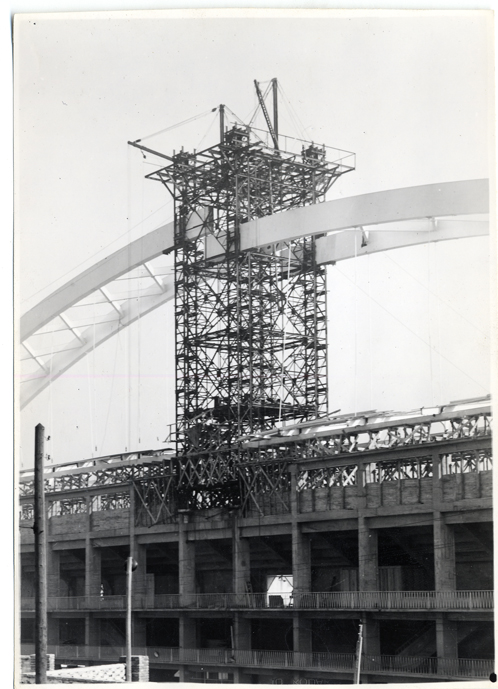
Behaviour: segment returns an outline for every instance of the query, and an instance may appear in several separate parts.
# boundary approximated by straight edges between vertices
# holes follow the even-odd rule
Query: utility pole
[[[36,576],[35,587],[35,684],[47,684],[47,579],[46,546],[46,524],[44,478],[44,434],[45,430],[43,424],[38,424],[35,428],[35,461],[34,474],[35,478],[34,493],[34,524],[33,528],[35,539],[35,572]]]
[[[359,628],[357,645],[356,650],[356,663],[354,680],[354,684],[360,684],[361,666],[362,651],[363,637],[363,624],[360,623]]]

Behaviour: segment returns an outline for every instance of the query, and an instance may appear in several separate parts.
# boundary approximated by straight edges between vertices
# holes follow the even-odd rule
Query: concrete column
[[[147,644],[146,637],[146,624],[147,620],[142,617],[138,617],[136,612],[134,612],[132,622],[132,644],[134,649],[145,648]]]
[[[137,567],[133,574],[133,593],[135,597],[147,595],[147,552],[146,545],[140,544],[135,541],[132,548],[132,556],[137,563]]]
[[[452,620],[447,619],[446,613],[439,613],[436,619],[436,640],[437,658],[458,658],[458,643],[457,622]]]
[[[311,585],[311,552],[310,541],[308,535],[301,533],[300,526],[297,522],[293,521],[292,528],[292,568],[294,592],[299,593],[309,592]]]
[[[455,540],[453,528],[444,522],[444,516],[439,512],[434,512],[433,530],[434,534],[434,563],[435,585],[436,591],[452,591],[456,590],[455,553]],[[442,613],[436,617],[436,642],[438,658],[454,658],[458,657],[457,623],[448,619],[446,615]]]
[[[378,563],[378,542],[377,531],[368,527],[367,519],[360,516],[358,520],[359,578],[359,591],[379,591]]]
[[[188,541],[188,515],[179,513],[179,583],[180,603],[183,608],[193,603],[196,590],[195,567],[195,541]],[[197,648],[197,639],[196,620],[189,617],[185,612],[181,612],[179,622],[179,638],[180,648]]]
[[[93,613],[87,613],[85,619],[85,646],[100,646],[100,626],[99,619],[93,617]]]
[[[245,594],[247,591],[246,585],[250,582],[250,574],[251,570],[250,563],[250,553],[249,540],[246,538],[241,538],[239,528],[236,523],[234,527],[233,550],[233,592],[237,594]]]
[[[312,651],[312,639],[311,620],[303,617],[301,613],[295,612],[293,614],[293,648],[294,652],[307,653]]]
[[[236,520],[234,524],[233,545],[233,592],[243,597],[247,592],[247,584],[250,583],[250,554],[249,539],[240,537],[240,530]],[[235,613],[233,619],[234,645],[236,650],[251,650],[251,621],[245,617],[243,613]],[[235,682],[240,683],[244,680],[234,678]]]
[[[137,573],[140,573],[140,577],[145,577],[146,573],[147,561],[147,545],[139,543],[135,540],[133,547],[133,558],[138,562]]]
[[[180,613],[179,626],[179,645],[181,649],[192,649],[197,648],[197,627],[195,618],[190,618],[186,612]]]
[[[188,541],[188,515],[179,514],[179,590],[182,606],[192,603],[193,596],[196,592],[195,563],[195,541]]]
[[[60,595],[60,552],[54,549],[54,544],[50,542],[47,545],[47,597],[56,597]]]
[[[435,510],[439,509],[439,506],[442,501],[442,493],[441,470],[441,458],[438,452],[433,452],[432,455],[432,477],[433,507]]]
[[[52,617],[52,613],[48,613],[47,620],[47,645],[59,645],[59,619]]]
[[[299,599],[300,594],[311,592],[311,546],[309,536],[302,533],[298,518],[299,508],[297,486],[296,467],[291,465],[291,503],[292,525],[292,563],[293,585],[295,600]],[[306,619],[296,611],[293,615],[293,644],[294,652],[306,653],[312,651],[311,621]]]
[[[101,549],[94,547],[93,540],[87,535],[85,546],[85,596],[100,596],[101,582]]]
[[[378,534],[377,530],[369,528],[367,518],[360,516],[358,520],[358,529],[359,591],[379,591],[378,561]],[[380,655],[380,639],[379,622],[373,618],[372,614],[365,614],[362,619],[363,627],[363,652],[373,655]]]
[[[249,674],[244,673],[243,669],[237,668],[233,668],[234,678],[234,683],[252,684],[252,676]]]
[[[373,618],[372,614],[366,613],[362,619],[363,629],[363,653],[371,655],[380,655],[381,651],[380,646],[380,638],[379,621]]]
[[[295,601],[299,599],[299,594],[305,593],[311,591],[311,550],[309,537],[301,532],[299,525],[294,521],[292,527],[292,546],[293,580]],[[304,619],[300,613],[294,611],[293,616],[293,641],[294,651],[303,653],[312,651],[311,621]]]
[[[251,635],[252,631],[251,624],[251,620],[246,618],[243,613],[235,612],[233,618],[234,646],[236,650],[251,650]]]
[[[452,528],[444,522],[444,516],[439,512],[434,512],[433,521],[434,557],[434,563],[435,585],[436,591],[454,591],[456,587],[455,556],[455,545],[454,532]]]

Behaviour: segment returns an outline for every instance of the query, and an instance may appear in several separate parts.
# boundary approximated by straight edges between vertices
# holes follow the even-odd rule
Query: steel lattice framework
[[[315,237],[307,237],[242,252],[239,246],[245,223],[254,219],[323,201],[328,190],[341,175],[353,169],[350,165],[326,160],[326,150],[307,141],[299,154],[268,148],[247,128],[235,126],[223,135],[221,143],[198,153],[179,152],[171,157],[171,164],[146,176],[162,183],[173,197],[175,210],[175,311],[176,339],[177,453],[180,461],[178,483],[180,504],[208,506],[240,504],[239,476],[236,469],[241,439],[289,420],[302,421],[318,417],[327,411],[326,281],[324,268],[316,263]]]

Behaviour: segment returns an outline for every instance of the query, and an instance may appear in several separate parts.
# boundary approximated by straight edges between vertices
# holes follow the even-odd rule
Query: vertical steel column
[[[276,140],[278,141],[279,132],[278,131],[278,89],[277,78],[272,79],[273,111],[273,126]]]

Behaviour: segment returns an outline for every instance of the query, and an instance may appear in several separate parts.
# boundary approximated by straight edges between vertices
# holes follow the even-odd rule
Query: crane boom
[[[262,110],[267,124],[269,132],[272,138],[275,149],[279,151],[278,139],[272,124],[264,101],[258,82],[254,80],[257,96]]]

